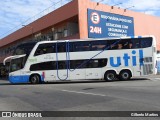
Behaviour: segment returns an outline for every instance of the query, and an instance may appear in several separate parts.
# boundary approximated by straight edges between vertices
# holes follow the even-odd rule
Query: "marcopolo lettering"
[[[139,56],[139,62],[140,66],[143,66],[144,65],[143,60],[143,50],[139,50],[139,53],[135,53],[137,52],[134,50],[132,52],[132,56],[129,56],[128,53],[124,53],[124,54],[121,58],[120,56],[114,57],[110,57],[110,65],[113,67],[119,67],[121,65],[122,61],[124,62],[124,66],[129,66],[129,60],[131,60],[131,62],[132,66],[136,66],[137,64],[136,55],[139,54],[138,56]]]

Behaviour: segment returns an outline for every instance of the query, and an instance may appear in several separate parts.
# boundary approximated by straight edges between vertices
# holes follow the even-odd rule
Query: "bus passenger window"
[[[130,50],[131,49],[133,48],[133,44],[130,42],[128,46]]]
[[[66,69],[66,64],[68,64],[64,61],[59,61],[58,64],[58,69]]]
[[[144,48],[151,47],[152,45],[152,38],[141,38],[140,42],[141,40],[141,47]]]
[[[107,65],[107,59],[99,59],[98,62],[98,67],[101,67],[99,68],[104,67]]]
[[[40,55],[45,54],[45,51],[47,50],[43,49],[37,49],[36,53],[34,54],[36,55]]]
[[[117,49],[117,45],[115,43],[117,42],[114,40],[109,40],[107,44],[108,51],[109,50],[113,50]]]
[[[66,52],[66,48],[65,43],[57,43],[57,50],[55,51],[60,52]]]
[[[140,41],[138,38],[135,38],[131,40],[133,45],[132,48],[141,48]]]
[[[111,45],[110,46],[109,50],[113,50],[117,49],[117,46],[113,44]]]
[[[55,53],[55,45],[50,43],[45,43],[47,44],[40,44],[37,49],[35,53],[35,57],[36,56],[49,53]]]
[[[69,43],[69,52],[73,52],[73,43],[71,43],[73,42]]]
[[[106,40],[98,40],[96,41],[91,41],[91,51],[102,50],[106,48],[107,42]]]
[[[122,49],[123,47],[123,45],[122,44],[118,44],[118,49]]]
[[[123,49],[132,49],[133,47],[133,45],[131,41],[126,42],[124,44]]]
[[[64,50],[63,46],[60,46],[58,50],[58,52],[64,52]]]

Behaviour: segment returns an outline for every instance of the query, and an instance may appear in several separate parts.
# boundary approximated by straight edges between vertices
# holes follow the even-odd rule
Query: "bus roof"
[[[71,42],[84,41],[97,40],[111,40],[122,39],[126,39],[139,38],[151,37],[155,38],[154,37],[153,35],[147,35],[143,36],[133,36],[119,37],[114,37],[100,38],[94,38],[82,39],[78,39],[66,40],[62,40],[54,41],[56,40],[52,41],[42,41],[38,42],[38,44],[49,43],[53,43],[60,42],[58,43],[63,42],[69,42],[67,41]]]

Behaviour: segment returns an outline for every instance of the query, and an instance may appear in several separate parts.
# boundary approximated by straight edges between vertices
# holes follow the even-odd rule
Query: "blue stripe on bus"
[[[29,75],[25,75],[23,76],[11,76],[9,77],[9,81],[12,83],[29,83]]]
[[[9,77],[9,81],[12,83],[29,83],[30,82],[29,79],[30,76],[29,75],[26,75],[22,76],[11,76]],[[45,77],[41,76],[41,82],[44,82],[44,78]]]

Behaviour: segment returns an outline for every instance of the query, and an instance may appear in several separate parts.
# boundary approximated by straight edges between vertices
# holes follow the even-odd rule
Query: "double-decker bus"
[[[35,84],[43,82],[57,81],[62,80],[75,80],[104,79],[107,81],[111,81],[117,78],[120,80],[127,80],[135,76],[143,76],[152,74],[156,74],[156,39],[152,36],[139,36],[135,37],[131,37],[111,38],[105,38],[82,40],[73,40],[45,41],[34,43],[28,43],[18,46],[14,53],[14,55],[9,57],[4,60],[4,64],[7,59],[11,59],[10,63],[9,80],[12,83],[31,83]]]

